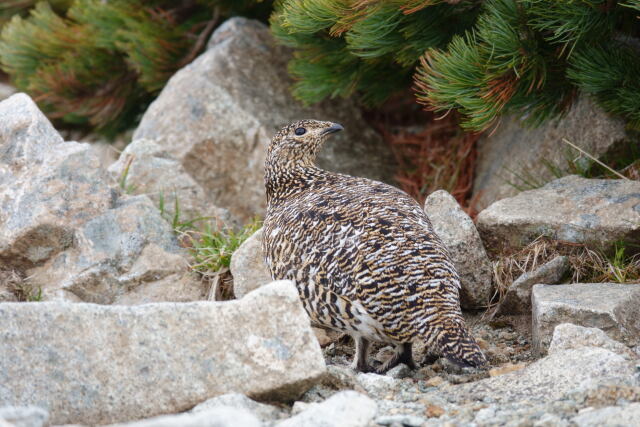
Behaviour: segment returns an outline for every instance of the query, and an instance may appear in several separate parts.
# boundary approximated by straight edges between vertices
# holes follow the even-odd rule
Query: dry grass
[[[17,301],[27,302],[42,301],[42,289],[36,287],[29,283],[29,280],[13,270],[0,270],[0,288],[4,288],[8,292],[14,296]]]
[[[490,306],[488,312],[493,311],[503,300],[508,289],[514,281],[523,274],[534,270],[559,255],[567,256],[570,264],[571,276],[567,283],[598,283],[602,282],[625,283],[640,283],[640,254],[628,255],[624,244],[618,243],[611,254],[591,249],[584,245],[544,238],[541,237],[517,251],[500,255],[493,261],[493,274],[496,290]]]
[[[391,148],[397,162],[398,168],[395,176],[398,186],[422,204],[427,195],[436,190],[443,189],[451,193],[465,210],[474,218],[476,212],[472,209],[473,203],[470,199],[477,156],[476,151],[476,143],[481,134],[464,133],[458,125],[458,119],[455,113],[440,117],[420,109],[415,103],[415,99],[411,93],[401,94],[385,103],[380,109],[368,113],[367,117],[370,124],[377,129]]]
[[[402,189],[422,203],[428,194],[439,189],[447,190],[462,205],[466,205],[472,188],[476,159],[476,142],[478,138],[477,134],[463,133],[458,127],[457,121],[452,117],[446,117],[438,121],[434,120],[418,132],[401,131],[393,133],[383,130],[383,136],[390,144],[400,168],[395,177]]]

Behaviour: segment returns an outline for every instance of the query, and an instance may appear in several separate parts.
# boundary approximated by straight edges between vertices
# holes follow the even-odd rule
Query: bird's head
[[[307,120],[302,120],[293,123],[281,129],[272,139],[267,152],[267,168],[271,167],[288,168],[298,166],[313,166],[317,153],[322,144],[330,135],[343,129],[341,125],[327,121]]]

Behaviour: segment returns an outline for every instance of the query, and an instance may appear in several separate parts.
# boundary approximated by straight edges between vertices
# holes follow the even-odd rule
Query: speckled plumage
[[[330,122],[307,120],[295,123],[283,129],[274,136],[267,153],[265,176],[268,204],[264,227],[263,247],[267,263],[275,279],[289,279],[295,282],[313,324],[348,333],[354,337],[357,346],[355,365],[362,370],[369,370],[366,354],[369,341],[387,342],[396,345],[396,355],[379,370],[385,370],[401,361],[412,365],[411,343],[418,339],[425,340],[431,349],[462,365],[479,366],[486,361],[475,341],[466,330],[459,303],[459,278],[444,246],[420,206],[404,192],[389,185],[374,181],[330,172],[317,168],[314,164],[316,154],[327,135],[342,128]],[[295,135],[298,128],[306,129],[303,135]]]

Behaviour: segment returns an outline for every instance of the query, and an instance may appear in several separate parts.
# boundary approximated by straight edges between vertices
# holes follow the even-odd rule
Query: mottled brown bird
[[[351,334],[357,344],[353,368],[363,371],[372,370],[367,361],[367,349],[371,340],[395,345],[395,353],[378,371],[383,372],[402,362],[414,367],[411,351],[411,342],[423,339],[430,350],[462,366],[482,366],[486,361],[476,342],[466,329],[459,302],[460,280],[445,247],[433,230],[429,220],[417,202],[400,190],[383,183],[322,170],[314,164],[318,150],[330,134],[342,130],[342,126],[330,122],[303,120],[285,127],[274,136],[268,149],[265,167],[265,181],[268,205],[264,226],[263,245],[266,261],[274,278],[294,280],[312,324]]]

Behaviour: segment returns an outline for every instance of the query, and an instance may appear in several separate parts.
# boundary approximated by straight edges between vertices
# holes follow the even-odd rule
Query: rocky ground
[[[209,301],[207,288],[191,268],[193,261],[175,231],[176,199],[184,222],[203,214],[229,224],[240,224],[253,215],[264,213],[262,163],[268,138],[281,126],[302,115],[339,121],[351,132],[324,153],[320,163],[347,173],[389,180],[393,166],[379,136],[366,125],[358,108],[348,101],[304,109],[289,96],[285,49],[275,46],[265,26],[245,19],[231,19],[215,32],[205,53],[174,76],[142,121],[131,142],[112,165],[90,144],[64,140],[27,95],[17,93],[0,104],[0,427],[58,425],[194,426],[454,426],[458,425],[561,426],[632,426],[640,419],[640,283],[575,283],[575,261],[570,254],[549,253],[509,276],[498,276],[494,253],[534,244],[540,236],[590,250],[612,251],[621,239],[630,247],[640,244],[640,182],[565,177],[497,201],[504,188],[489,188],[501,159],[481,169],[484,209],[474,223],[447,192],[437,191],[425,201],[425,212],[448,247],[462,279],[461,301],[473,333],[489,360],[488,370],[464,370],[436,358],[416,342],[414,354],[421,368],[413,371],[401,365],[382,375],[354,372],[349,366],[354,346],[347,337],[312,329],[292,283],[271,281],[263,261],[260,230],[243,243],[230,260],[235,301]],[[582,139],[602,152],[626,138],[619,125],[599,113]],[[507,163],[527,157],[521,128],[511,136],[519,149],[503,157]],[[566,129],[585,128],[576,121],[596,107],[584,100]],[[371,357],[380,364],[388,357],[388,347],[373,346]],[[545,141],[566,128],[557,123],[543,131]],[[482,151],[509,138],[502,132],[495,143],[485,139]]]

